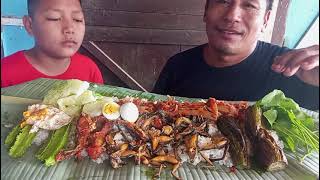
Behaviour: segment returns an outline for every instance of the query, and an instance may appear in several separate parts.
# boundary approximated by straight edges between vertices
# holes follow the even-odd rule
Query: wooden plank
[[[79,50],[79,54],[80,53],[87,56],[93,60],[96,64],[100,70],[102,74],[104,82],[104,84],[106,84],[120,87],[129,88],[131,88],[120,79],[107,67],[98,59],[95,56],[82,46],[81,46]]]
[[[153,29],[159,29],[192,30],[205,30],[205,25],[203,22],[203,15],[184,15],[168,14],[150,13],[132,12],[116,11],[104,10],[100,10],[84,9],[86,20],[86,25],[99,26],[126,27],[140,28]]]
[[[117,63],[116,61],[115,61],[111,58],[101,49],[95,43],[91,41],[87,42],[86,42],[81,45],[91,53],[113,72],[118,77],[130,87],[130,88],[147,92],[147,90],[128,73],[121,68]]]
[[[286,27],[286,19],[290,2],[290,0],[280,0],[278,5],[275,22],[272,35],[271,43],[281,46],[283,45],[285,33]]]
[[[170,30],[150,29],[132,28],[110,27],[91,26],[87,26],[86,34],[85,37],[85,41],[95,41],[102,42],[100,41],[111,42],[136,43],[142,43],[161,44],[184,45],[198,45],[207,42],[207,37],[205,31],[186,30]]]
[[[204,11],[205,2],[206,0],[153,0],[83,0],[82,3],[83,8],[90,9],[95,9],[114,10],[118,11],[141,12],[152,13],[179,14],[202,15],[203,15]]]
[[[310,27],[303,37],[301,39],[296,48],[298,49],[308,47],[317,44],[319,45],[319,15],[312,24],[311,23]]]
[[[110,57],[116,61],[121,68],[127,72],[145,88],[149,91],[151,91],[162,69],[169,58],[180,51],[180,47],[177,45],[167,45],[145,44],[140,44],[118,43],[96,42],[97,45],[106,52],[107,52]]]

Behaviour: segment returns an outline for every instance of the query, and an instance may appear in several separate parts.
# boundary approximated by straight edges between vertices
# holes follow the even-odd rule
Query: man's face
[[[85,29],[84,17],[81,6],[78,0],[41,0],[35,9],[33,18],[29,18],[31,26],[28,32],[35,37],[36,45],[39,48],[46,54],[56,58],[64,58],[72,56],[80,47],[84,37]]]
[[[270,11],[266,11],[267,4],[266,0],[210,0],[210,2],[204,16],[204,21],[206,24],[206,29],[209,42],[210,46],[223,53],[228,54],[237,54],[246,52],[251,50],[255,44],[261,31],[264,29],[268,20]]]

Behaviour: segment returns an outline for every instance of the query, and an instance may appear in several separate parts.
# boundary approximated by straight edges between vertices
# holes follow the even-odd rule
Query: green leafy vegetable
[[[303,149],[304,157],[300,159],[302,161],[308,155],[314,151],[319,153],[319,134],[315,131],[315,127],[313,119],[300,109],[299,105],[291,99],[286,97],[282,91],[278,90],[273,91],[264,97],[259,101],[256,104],[261,107],[263,112],[263,116],[266,118],[272,129],[276,131],[279,136],[285,143],[285,148],[295,153],[297,152],[297,149]]]
[[[16,139],[16,138],[20,132],[21,128],[19,123],[14,129],[13,127],[13,129],[6,138],[5,141],[5,145],[8,145],[6,146],[11,147],[15,141]]]
[[[49,90],[47,94],[44,98],[43,103],[46,104],[57,106],[58,105],[57,103],[58,99],[74,95],[78,96],[80,95],[89,88],[90,84],[88,82],[84,81],[76,80],[77,79],[73,79],[71,80],[61,81],[61,82],[56,84],[53,88]]]
[[[268,120],[270,125],[271,125],[271,127],[277,118],[277,111],[273,109],[271,109],[269,110],[264,112],[263,114],[267,119]]]
[[[10,148],[9,153],[10,156],[15,158],[22,157],[26,151],[28,147],[32,144],[32,142],[36,135],[36,133],[29,133],[32,126],[31,125],[27,125],[23,128],[22,128],[14,143],[12,147]]]
[[[40,160],[45,161],[45,165],[48,166],[54,165],[56,163],[55,158],[56,154],[64,147],[67,141],[69,133],[70,125],[71,124],[64,126],[53,133],[50,139],[40,150],[37,154],[36,157]]]

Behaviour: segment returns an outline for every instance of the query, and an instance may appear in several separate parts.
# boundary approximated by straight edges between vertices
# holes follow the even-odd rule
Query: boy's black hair
[[[27,0],[27,3],[28,15],[32,17],[34,13],[34,11],[40,0]],[[79,0],[80,4],[81,6],[81,0]]]
[[[29,16],[33,16],[34,10],[39,2],[39,0],[27,0],[27,4],[28,14]]]
[[[267,9],[265,10],[272,10],[273,2],[275,0],[266,0],[267,2]],[[210,0],[206,0],[205,10],[207,10],[208,9]]]

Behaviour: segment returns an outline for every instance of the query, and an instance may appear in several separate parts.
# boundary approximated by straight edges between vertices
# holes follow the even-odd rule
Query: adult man
[[[269,44],[258,40],[259,35],[265,28],[269,19],[272,5],[272,0],[207,0],[204,18],[208,39],[208,43],[178,54],[169,59],[163,70],[154,88],[154,92],[162,94],[190,97],[205,98],[212,97],[223,100],[242,100],[255,101],[261,98],[268,93],[275,89],[281,89],[287,96],[292,98],[303,107],[311,109],[319,109],[319,47],[318,45],[298,50],[292,50]]]

